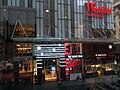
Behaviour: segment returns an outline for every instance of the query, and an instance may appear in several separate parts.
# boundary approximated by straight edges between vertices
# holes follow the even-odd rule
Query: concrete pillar
[[[66,65],[65,58],[60,58],[60,62],[59,60],[60,64],[60,79],[65,80],[66,80]]]
[[[42,59],[37,59],[37,74],[38,80],[38,84],[41,84],[42,82],[42,74],[43,76],[42,71],[42,63],[43,63]]]
[[[41,68],[37,68],[37,74],[38,80],[38,84],[41,84],[42,82],[42,69]]]
[[[65,69],[67,69],[65,67],[61,67],[60,70],[60,80],[61,78],[64,82],[66,79],[66,73]]]
[[[18,80],[19,74],[19,61],[14,61],[14,83],[16,84],[20,81]]]

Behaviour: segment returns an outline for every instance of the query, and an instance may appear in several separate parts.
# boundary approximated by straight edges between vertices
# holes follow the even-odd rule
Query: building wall
[[[3,38],[0,38],[0,45],[2,45],[1,49],[2,51],[2,53],[4,57],[2,57],[2,60],[13,60],[13,53],[17,53],[15,52],[13,52],[15,48],[13,45],[13,43],[10,39],[11,37],[15,37],[17,36],[16,32],[19,28],[20,26],[20,31],[25,34],[25,31],[27,34],[27,30],[30,31],[31,31],[31,27],[33,30],[34,35],[30,36],[31,37],[35,36],[35,26],[36,26],[35,23],[35,0],[29,0],[30,1],[34,2],[34,7],[27,5],[28,4],[27,2],[28,0],[21,0],[21,2],[18,1],[20,0],[0,0],[0,18],[2,17],[3,21],[1,21],[1,18],[0,21],[0,37],[1,37]],[[24,35],[25,37],[27,36],[25,35]],[[32,2],[31,4],[33,4]],[[15,28],[15,32],[14,30]],[[19,34],[18,36],[20,36]],[[23,37],[22,35],[21,37]],[[28,33],[29,35],[29,32]],[[2,33],[2,36],[1,35]]]
[[[114,14],[115,20],[115,30],[114,28],[115,32],[115,36],[118,40],[120,37],[120,1],[119,0],[115,0],[114,7],[115,16]],[[120,59],[120,43],[118,42],[119,43],[114,43],[115,51],[114,50],[115,56],[115,60],[118,62],[116,63],[120,63],[119,61]]]
[[[22,7],[35,8],[35,4],[36,0],[0,0],[0,5],[7,6],[13,6],[18,7]]]
[[[7,22],[5,18],[0,14],[0,61],[2,61],[6,59],[5,55],[6,57],[6,44],[7,32],[6,34],[7,28]]]
[[[114,16],[115,18],[115,26],[116,38],[120,38],[120,28],[119,30],[120,26],[120,1],[116,1],[114,4],[114,8],[115,12],[114,10],[115,14]]]
[[[86,3],[87,0],[73,0],[75,1],[69,0],[64,0],[60,1],[54,0],[37,0],[36,5],[37,12],[36,13],[37,33],[37,37],[44,38],[80,38],[101,37],[109,37],[112,35],[108,35],[108,32],[112,31],[114,28],[114,18],[113,20],[114,15],[113,12],[110,14],[109,15],[107,14],[104,15],[104,18],[88,17],[86,16],[87,12],[85,3]],[[102,1],[98,0],[96,2],[97,5],[96,6],[97,8],[103,6],[105,6],[105,8],[109,7],[113,9],[113,2],[106,1]],[[48,10],[48,12],[45,11]]]

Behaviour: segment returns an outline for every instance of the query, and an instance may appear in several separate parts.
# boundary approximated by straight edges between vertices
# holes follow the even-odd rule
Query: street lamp
[[[109,49],[112,49],[112,45],[109,45]]]
[[[49,10],[47,9],[44,11],[47,13],[49,13]]]
[[[112,70],[112,79],[111,83],[113,83],[113,61],[112,63],[112,68],[111,66]],[[112,45],[109,45],[110,53],[111,53]],[[111,55],[112,54],[110,54],[110,55]],[[110,57],[111,59],[111,56]]]

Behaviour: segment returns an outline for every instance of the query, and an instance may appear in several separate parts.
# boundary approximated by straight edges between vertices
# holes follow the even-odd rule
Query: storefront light
[[[20,46],[20,44],[15,45],[18,46]]]
[[[67,19],[67,16],[63,17],[66,19]]]
[[[36,67],[40,69],[43,67]]]
[[[59,46],[62,46],[62,44],[59,44]]]
[[[38,45],[37,50],[41,50],[41,46],[39,46]]]
[[[112,49],[112,45],[109,45],[109,49]]]
[[[47,8],[46,10],[47,14],[49,11]]]
[[[41,57],[42,56],[45,54],[41,53]]]
[[[43,64],[41,63],[37,63],[37,65],[39,64]]]
[[[114,64],[117,64],[117,62],[118,61],[114,60]]]
[[[57,51],[55,50],[57,49],[53,48],[53,52]]]
[[[38,61],[42,61],[42,59],[38,59],[40,60],[35,60]]]
[[[55,62],[55,60],[52,61]]]

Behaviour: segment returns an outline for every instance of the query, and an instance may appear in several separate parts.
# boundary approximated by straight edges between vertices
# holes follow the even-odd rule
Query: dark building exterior
[[[29,37],[35,37],[35,0],[0,0],[0,38],[0,52],[1,70],[1,74],[0,76],[3,82],[4,81],[8,80],[9,81],[15,79],[13,78],[18,78],[19,74],[20,74],[19,69],[19,65],[20,61],[16,62],[14,62],[14,57],[20,56],[22,55],[26,56],[28,55],[32,55],[32,51],[31,53],[27,52],[24,54],[20,54],[24,52],[17,52],[17,50],[16,48],[20,46],[17,46],[17,43],[20,44],[20,42],[15,43],[9,38],[14,37],[23,37],[27,35]],[[23,44],[23,48],[25,45],[26,44]],[[13,69],[13,65],[14,63],[14,67]],[[25,75],[28,76],[30,75]],[[19,51],[21,51],[20,49]],[[23,49],[22,51],[24,51]],[[32,59],[32,56],[31,57]],[[14,72],[15,71],[17,72]],[[31,72],[32,74],[32,71]]]
[[[111,33],[114,29],[113,1],[91,0],[92,2],[85,0],[1,0],[0,5],[1,12],[0,14],[2,18],[0,19],[3,24],[0,24],[1,26],[0,30],[3,35],[0,34],[3,39],[0,40],[2,48],[6,50],[1,51],[5,57],[3,61],[12,61],[12,64],[14,64],[14,78],[25,77],[29,76],[31,81],[33,82],[37,81],[33,78],[37,76],[38,83],[40,83],[44,80],[42,76],[46,75],[45,76],[45,80],[55,80],[59,78],[65,80],[72,73],[84,73],[84,69],[85,65],[90,67],[89,70],[91,70],[91,65],[101,64],[100,63],[104,64],[108,63],[109,53],[111,52],[107,46],[112,45],[112,43],[92,43],[88,39],[88,43],[74,43],[74,40],[81,39],[87,39],[91,38],[104,39],[112,37]],[[59,40],[67,40],[69,39],[73,40],[73,43],[69,43],[59,42]],[[76,64],[76,62],[80,64]],[[105,47],[105,49],[102,48]],[[88,69],[88,67],[85,68]]]

